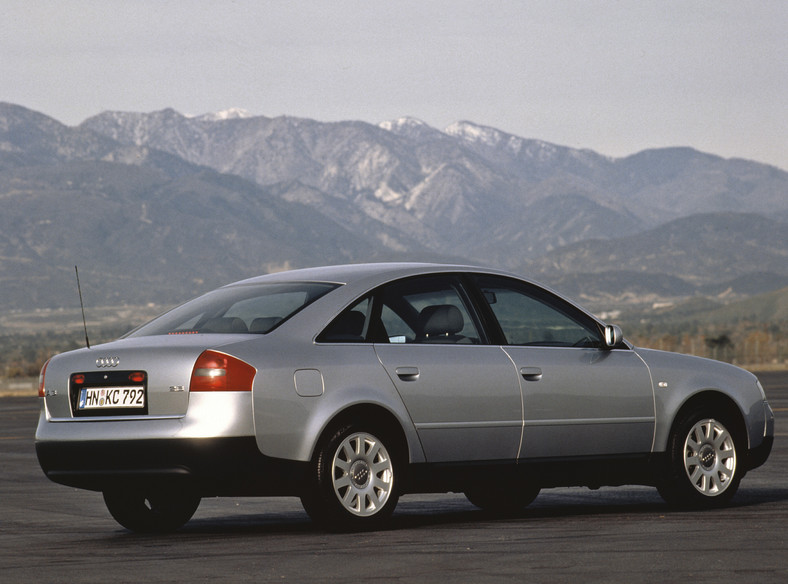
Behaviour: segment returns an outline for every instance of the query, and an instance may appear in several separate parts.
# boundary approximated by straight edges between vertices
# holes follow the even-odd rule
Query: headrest
[[[422,334],[427,336],[436,335],[451,335],[459,333],[464,328],[464,323],[462,315],[459,309],[453,305],[432,305],[426,307],[420,312],[419,321]]]

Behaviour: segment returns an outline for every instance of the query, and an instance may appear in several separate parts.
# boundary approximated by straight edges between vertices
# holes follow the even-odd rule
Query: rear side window
[[[319,298],[335,288],[337,284],[319,283],[286,283],[282,284],[256,284],[232,286],[216,290],[186,303],[158,317],[127,335],[131,337],[176,334],[244,333],[265,334]]]
[[[316,339],[319,342],[364,342],[366,338],[370,320],[370,315],[372,307],[372,297],[366,297],[341,313]]]
[[[399,282],[384,289],[381,295],[382,308],[380,317],[385,336],[389,343],[456,344],[480,344],[480,336],[473,317],[457,279],[450,275],[443,275],[417,278]]]
[[[383,286],[342,312],[317,338],[317,342],[356,342],[442,344],[479,344],[481,339],[475,318],[458,279],[449,273],[445,275],[417,277],[391,283]]]

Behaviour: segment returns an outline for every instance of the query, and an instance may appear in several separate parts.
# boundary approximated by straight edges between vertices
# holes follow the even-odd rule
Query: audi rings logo
[[[101,357],[96,360],[96,366],[100,368],[105,367],[103,368],[116,367],[119,365],[119,357]]]

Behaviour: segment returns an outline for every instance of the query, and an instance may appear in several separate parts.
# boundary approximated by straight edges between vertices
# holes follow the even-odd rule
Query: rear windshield
[[[240,333],[265,334],[296,313],[338,286],[330,283],[285,283],[283,284],[243,285],[218,289],[179,306],[131,332],[126,337],[186,334],[235,334]]]

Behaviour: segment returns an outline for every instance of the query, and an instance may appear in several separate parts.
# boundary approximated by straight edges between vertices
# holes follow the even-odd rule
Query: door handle
[[[419,369],[416,367],[398,367],[395,371],[398,377],[403,381],[414,381],[418,380],[419,376]]]
[[[542,372],[541,368],[537,367],[522,367],[519,372],[526,381],[539,381],[542,377]]]

